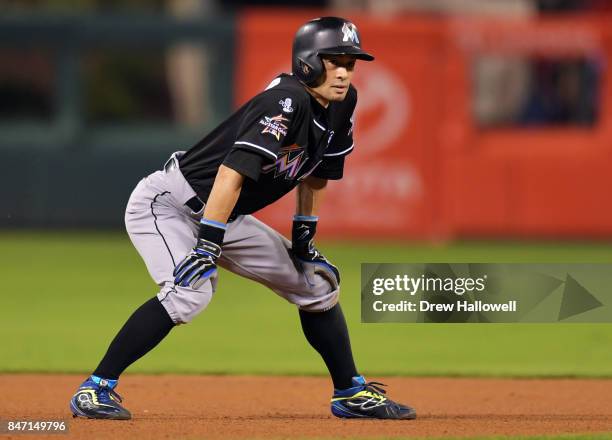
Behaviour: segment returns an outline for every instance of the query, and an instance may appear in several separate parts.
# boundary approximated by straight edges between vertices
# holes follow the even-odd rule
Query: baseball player
[[[131,413],[121,405],[121,399],[115,390],[120,374],[130,365],[155,347],[176,325],[188,323],[208,305],[217,287],[217,266],[263,284],[298,307],[301,324],[306,338],[322,357],[330,373],[334,387],[330,410],[335,416],[346,418],[409,419],[417,417],[414,409],[388,399],[380,383],[367,381],[356,371],[345,321],[339,302],[340,276],[338,269],[313,246],[320,200],[329,180],[342,179],[345,158],[353,149],[353,116],[358,94],[351,82],[357,60],[372,61],[374,57],[362,50],[358,31],[354,24],[339,17],[324,17],[307,22],[298,31],[293,42],[292,74],[282,74],[275,78],[264,91],[254,97],[188,151],[174,153],[163,168],[140,181],[131,195],[126,209],[125,222],[131,240],[143,259],[151,276],[160,287],[160,291],[135,311],[117,334],[97,368],[81,385],[70,401],[70,408],[74,416],[98,419],[131,419]],[[297,200],[291,242],[251,215],[290,192],[297,187]]]

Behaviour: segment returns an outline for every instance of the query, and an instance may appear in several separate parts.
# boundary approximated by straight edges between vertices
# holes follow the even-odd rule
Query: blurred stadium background
[[[429,239],[496,237],[598,238],[612,236],[612,211],[606,201],[612,178],[612,90],[607,62],[612,49],[610,1],[455,0],[301,1],[130,0],[126,1],[13,0],[0,3],[0,147],[4,164],[0,226],[15,228],[121,228],[125,202],[138,179],[161,166],[170,152],[188,148],[238,106],[263,88],[280,71],[289,71],[291,38],[298,24],[320,14],[343,14],[358,22],[365,46],[379,57],[376,63],[360,65],[355,78],[360,92],[356,128],[356,147],[345,179],[332,187],[321,235],[356,238],[360,236]],[[261,215],[273,225],[286,231],[291,199]]]
[[[382,261],[612,262],[612,212],[608,192],[612,185],[612,86],[609,62],[612,51],[612,1],[454,0],[337,0],[301,1],[127,0],[6,0],[0,3],[0,153],[2,157],[0,227],[4,343],[0,371],[90,371],[116,330],[136,307],[156,291],[123,229],[124,208],[132,188],[144,176],[161,167],[171,151],[187,149],[281,71],[289,71],[292,34],[299,24],[317,15],[341,15],[353,19],[361,30],[364,48],[378,56],[376,63],[357,65],[356,81],[359,92],[355,152],[349,157],[345,179],[332,185],[321,223],[322,248],[344,269],[343,296],[358,358],[374,374],[419,374],[612,376],[612,331],[608,325],[489,325],[368,325],[359,323],[359,263]],[[224,273],[219,292],[205,315],[180,331],[130,371],[324,374],[324,367],[302,339],[295,314],[266,290]],[[287,232],[294,201],[289,198],[258,215],[281,231]]]

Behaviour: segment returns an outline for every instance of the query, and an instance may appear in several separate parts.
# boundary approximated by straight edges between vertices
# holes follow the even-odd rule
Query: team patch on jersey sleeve
[[[264,128],[261,132],[261,134],[269,134],[273,136],[278,142],[282,136],[286,136],[287,134],[288,126],[284,123],[289,122],[289,119],[285,117],[281,114],[272,117],[266,116],[259,120],[259,124],[264,126]]]
[[[288,97],[279,101],[279,103],[282,107],[282,111],[286,113],[292,113],[294,110],[292,106],[292,99]]]

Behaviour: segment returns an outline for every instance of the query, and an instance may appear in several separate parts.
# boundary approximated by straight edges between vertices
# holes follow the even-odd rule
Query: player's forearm
[[[327,179],[323,179],[315,177],[309,176],[297,186],[296,211],[296,215],[313,216],[318,215],[319,208],[321,205],[327,183]]]
[[[241,191],[242,185],[244,180],[244,176],[232,169],[221,164],[219,169],[210,194],[205,207],[203,217],[207,219],[222,223],[226,223],[231,213],[235,206]]]

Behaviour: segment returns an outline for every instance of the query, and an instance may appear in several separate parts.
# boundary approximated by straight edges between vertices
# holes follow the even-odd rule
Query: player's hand
[[[340,281],[340,276],[337,267],[331,263],[315,248],[313,243],[317,225],[318,217],[314,216],[309,216],[295,215],[292,230],[292,249],[293,253],[304,267],[306,273],[311,271],[324,277],[335,290],[339,287]]]
[[[334,290],[338,289],[340,282],[340,276],[338,268],[333,264],[315,248],[313,246],[307,254],[295,254],[301,263],[306,266],[312,266],[311,268],[315,274],[319,274],[328,281]]]
[[[217,277],[217,267],[216,262],[221,253],[221,248],[216,244],[207,240],[200,238],[197,244],[192,250],[175,268],[173,274],[175,277],[174,281],[176,285],[183,287],[191,287],[196,290],[200,288],[205,281],[209,279],[213,279]]]

